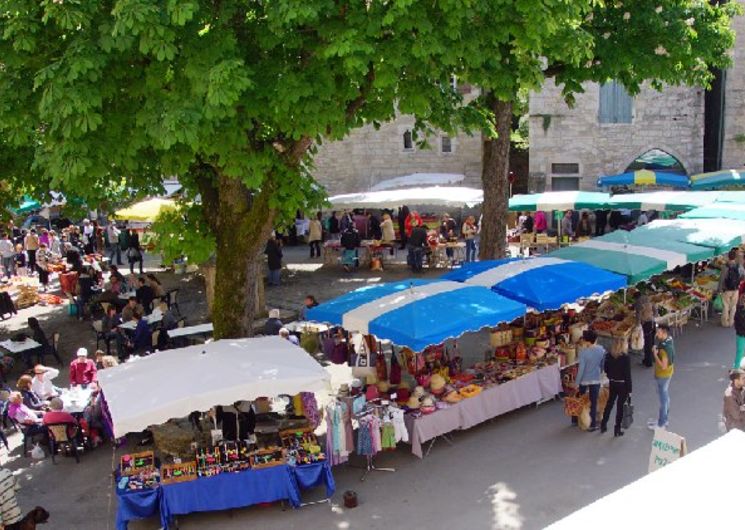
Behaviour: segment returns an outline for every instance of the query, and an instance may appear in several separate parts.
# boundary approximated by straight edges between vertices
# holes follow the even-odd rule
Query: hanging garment
[[[376,452],[373,446],[372,434],[369,422],[361,419],[358,431],[357,453],[362,456],[373,456]]]
[[[320,417],[316,399],[314,394],[309,392],[301,392],[300,396],[302,404],[303,415],[308,419],[310,426],[315,430],[320,423],[321,419]]]
[[[396,442],[409,442],[409,435],[404,420],[404,411],[398,408],[390,407],[388,411],[389,416],[394,427]]]
[[[395,431],[393,424],[390,422],[384,422],[382,428],[381,436],[382,450],[395,450],[396,446]]]

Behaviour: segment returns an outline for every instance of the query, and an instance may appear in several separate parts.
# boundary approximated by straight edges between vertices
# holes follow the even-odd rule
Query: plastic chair
[[[99,350],[99,344],[102,340],[106,344],[107,350],[107,354],[110,354],[110,345],[107,339],[106,335],[103,330],[103,320],[93,320],[92,323],[92,327],[94,331],[96,339],[96,349]]]
[[[53,463],[56,463],[55,456],[58,448],[62,446],[67,446],[72,451],[77,463],[80,463],[76,438],[79,431],[79,425],[72,423],[58,423],[46,425],[48,435],[49,447]],[[74,427],[74,432],[71,437],[68,429]]]

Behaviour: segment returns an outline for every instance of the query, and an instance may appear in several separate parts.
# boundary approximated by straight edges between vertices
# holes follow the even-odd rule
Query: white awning
[[[322,390],[328,386],[330,377],[326,370],[301,348],[284,339],[275,336],[241,339],[223,339],[214,342],[160,352],[99,372],[98,379],[108,405],[116,437],[163,423],[170,419],[184,417],[193,411],[205,411],[216,405],[229,405],[239,400],[253,400],[257,398]]]
[[[406,187],[414,187],[451,185],[461,182],[465,179],[465,175],[461,174],[439,173],[413,173],[413,174],[396,177],[384,180],[372,186],[371,191],[380,191]]]
[[[435,186],[431,187],[423,187],[394,190],[376,191],[338,195],[328,198],[333,208],[395,208],[404,205],[422,205],[458,207],[471,207],[483,202],[483,190],[464,187],[444,187]]]

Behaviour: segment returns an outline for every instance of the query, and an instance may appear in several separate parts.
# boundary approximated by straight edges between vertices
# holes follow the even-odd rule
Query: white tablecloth
[[[9,339],[0,343],[0,347],[4,348],[6,350],[11,353],[18,353],[42,346],[31,338],[28,338],[24,341],[13,341]]]
[[[63,410],[71,414],[79,414],[83,412],[89,401],[92,393],[92,389],[84,389],[76,386],[74,389],[63,389],[60,396],[64,404],[64,408]]]
[[[171,338],[183,337],[191,335],[204,334],[213,332],[213,323],[206,323],[197,325],[173,329],[168,331],[168,336]]]
[[[554,364],[537,370],[519,378],[484,390],[477,396],[465,399],[447,408],[416,418],[407,415],[405,419],[412,447],[412,453],[421,458],[423,454],[421,445],[428,440],[455,430],[470,428],[492,418],[542,400],[551,398],[562,391],[559,364]]]

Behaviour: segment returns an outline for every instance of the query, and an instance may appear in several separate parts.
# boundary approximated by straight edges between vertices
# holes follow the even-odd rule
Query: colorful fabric
[[[381,437],[382,450],[395,450],[396,446],[396,442],[395,431],[393,424],[388,422],[383,424],[382,428]]]
[[[316,399],[314,394],[309,392],[301,392],[300,397],[302,404],[302,410],[311,427],[314,429],[319,425],[321,420]]]

